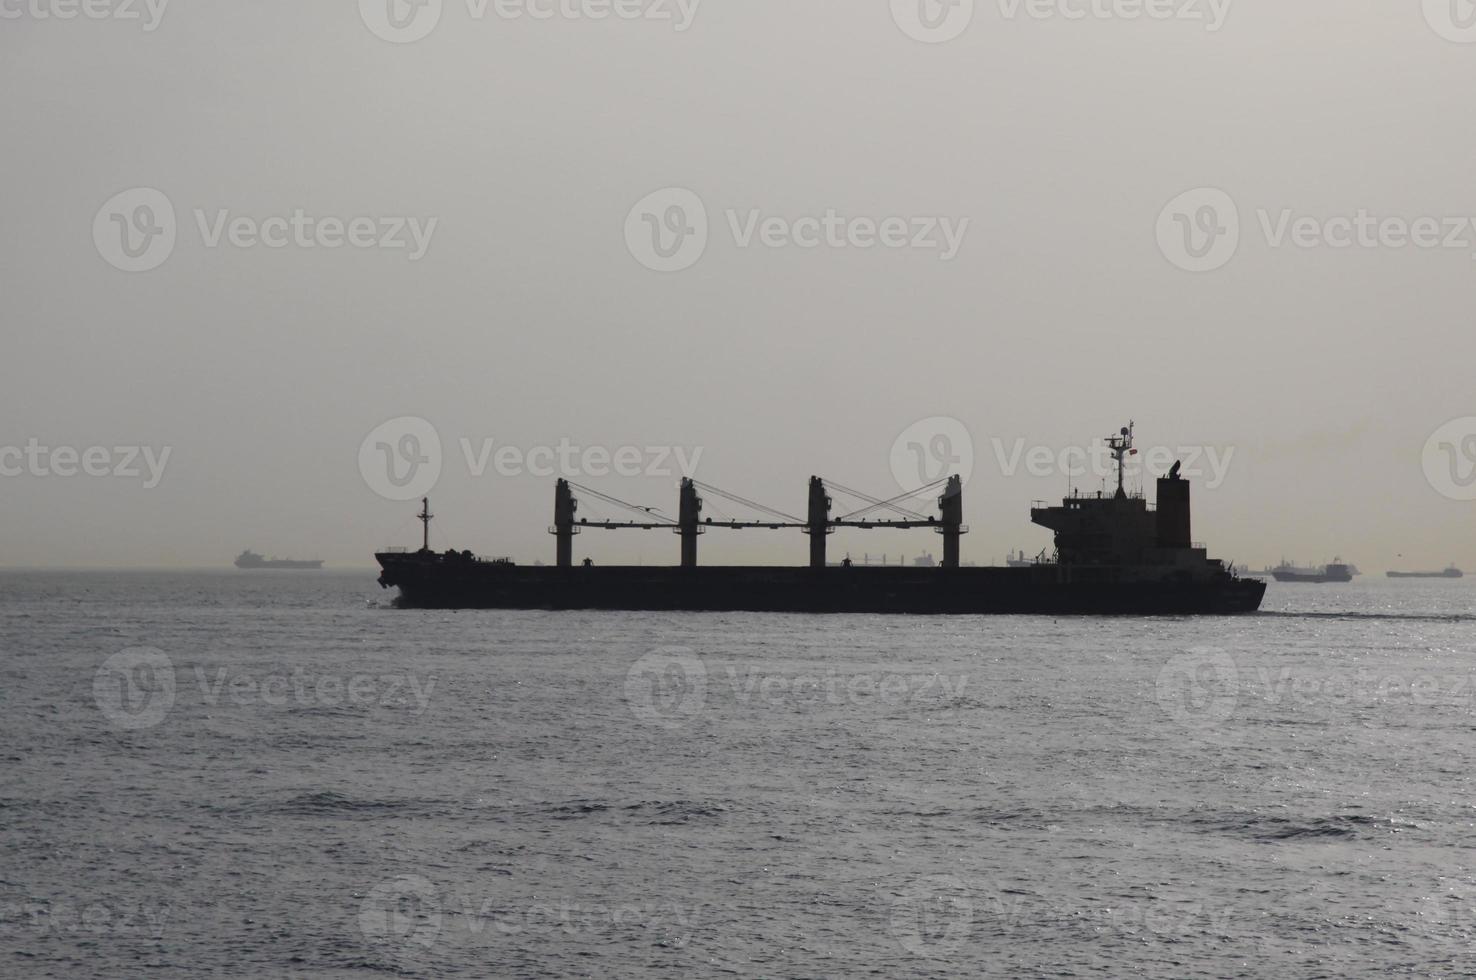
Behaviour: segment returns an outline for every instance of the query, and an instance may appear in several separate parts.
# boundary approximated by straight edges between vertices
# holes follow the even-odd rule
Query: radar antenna
[[[1133,448],[1133,437],[1135,422],[1130,421],[1129,426],[1122,428],[1119,434],[1111,437],[1107,441],[1107,445],[1117,465],[1117,490],[1115,496],[1119,499],[1126,497],[1124,487],[1124,463],[1125,457],[1137,454],[1137,450]]]

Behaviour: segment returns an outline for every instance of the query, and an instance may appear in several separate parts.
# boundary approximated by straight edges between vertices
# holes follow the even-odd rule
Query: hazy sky
[[[225,565],[243,548],[366,566],[379,546],[416,542],[415,503],[385,499],[366,438],[390,419],[425,419],[440,440],[436,544],[551,561],[552,478],[473,470],[483,446],[639,448],[641,469],[662,469],[646,447],[699,449],[697,478],[799,514],[812,472],[885,497],[897,491],[894,442],[923,419],[957,419],[973,445],[964,558],[985,563],[1050,540],[1028,522],[1029,501],[1063,495],[1066,475],[1009,467],[1017,446],[1061,452],[1137,419],[1139,444],[1232,452],[1223,480],[1197,479],[1195,533],[1218,556],[1256,563],[1344,556],[1368,570],[1476,562],[1471,475],[1476,421],[1437,429],[1476,413],[1476,188],[1469,102],[1476,71],[1470,4],[1373,0],[1153,0],[1154,20],[1128,0],[984,0],[950,9],[929,0],[619,0],[634,17],[600,17],[610,0],[257,2],[232,4],[0,0],[0,170],[6,190],[0,256],[6,353],[0,378],[0,564],[80,566]],[[806,560],[800,534],[708,534],[703,561]],[[577,548],[601,562],[675,562],[671,534],[586,533]],[[653,477],[579,475],[579,482],[674,513],[676,462]],[[928,534],[839,534],[836,553],[940,551]]]

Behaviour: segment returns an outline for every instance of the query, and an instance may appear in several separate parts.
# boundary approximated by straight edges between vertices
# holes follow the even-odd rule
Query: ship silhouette
[[[1427,579],[1459,579],[1464,577],[1464,572],[1453,564],[1442,571],[1415,572],[1395,571],[1386,571],[1386,577],[1394,579],[1406,578]]]
[[[324,563],[322,560],[302,560],[267,558],[248,549],[241,553],[234,561],[235,568],[251,570],[266,569],[312,570],[320,570]]]
[[[1157,507],[1123,489],[1123,460],[1134,451],[1131,425],[1107,441],[1118,467],[1117,493],[1071,494],[1058,506],[1032,505],[1031,520],[1055,532],[1055,557],[1020,567],[967,567],[959,559],[963,534],[962,480],[956,475],[887,501],[847,491],[873,504],[837,518],[825,480],[811,477],[807,518],[803,520],[692,479],[682,480],[677,520],[656,519],[649,510],[561,479],[556,484],[553,526],[556,560],[553,566],[521,566],[505,558],[486,560],[466,551],[435,552],[430,549],[430,505],[423,500],[421,550],[391,549],[378,553],[381,587],[398,589],[397,606],[416,608],[474,608],[903,613],[936,614],[1233,614],[1258,610],[1267,586],[1263,580],[1242,578],[1191,539],[1191,484],[1180,476],[1179,464],[1157,482]],[[928,529],[943,537],[943,558],[937,566],[827,564],[826,538],[839,529]],[[699,566],[696,556],[699,536],[717,529],[801,530],[809,535],[809,566]],[[575,564],[572,542],[579,533],[594,530],[666,530],[679,536],[681,562],[676,566],[596,566],[588,557]],[[765,517],[747,521],[703,519],[701,493],[716,494],[762,511]],[[625,522],[579,518],[574,490],[629,509],[636,517]],[[936,516],[904,509],[899,501],[938,489]],[[881,511],[901,517],[870,517]]]
[[[1269,573],[1279,582],[1292,583],[1344,583],[1351,582],[1356,572],[1354,567],[1339,558],[1324,566],[1316,567],[1298,567],[1284,560]]]

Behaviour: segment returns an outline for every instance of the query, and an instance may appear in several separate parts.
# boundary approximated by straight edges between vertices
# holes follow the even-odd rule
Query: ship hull
[[[1352,581],[1352,574],[1340,575],[1333,575],[1318,573],[1272,572],[1273,576],[1277,582],[1292,583],[1310,583],[1315,584],[1338,583],[1348,583]]]
[[[1101,580],[1079,572],[1069,581],[1060,567],[1011,568],[727,567],[528,567],[396,554],[380,555],[382,587],[399,589],[397,605],[409,608],[460,609],[611,610],[911,614],[1157,615],[1225,615],[1255,612],[1266,591],[1263,580],[1226,578],[1211,582],[1111,582],[1111,570],[1096,570]]]
[[[1406,572],[1390,571],[1385,574],[1389,578],[1398,579],[1402,578],[1423,579],[1459,579],[1464,577],[1464,573],[1458,570],[1440,572]]]

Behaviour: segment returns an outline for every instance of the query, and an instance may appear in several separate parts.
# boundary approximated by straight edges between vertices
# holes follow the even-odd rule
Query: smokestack
[[[1160,548],[1190,548],[1192,543],[1191,499],[1190,482],[1178,476],[1179,466],[1177,463],[1170,474],[1157,480],[1157,543]]]

